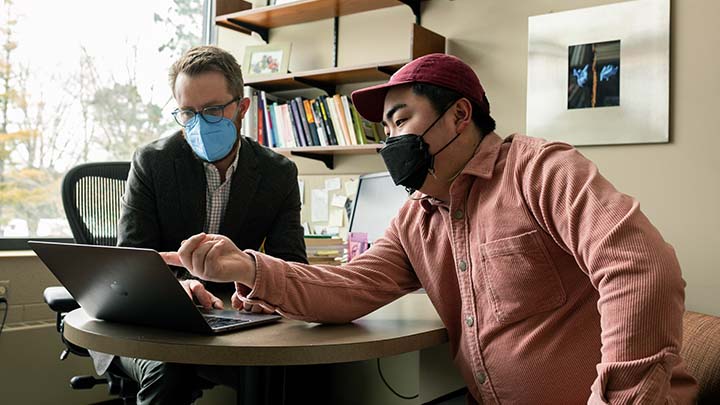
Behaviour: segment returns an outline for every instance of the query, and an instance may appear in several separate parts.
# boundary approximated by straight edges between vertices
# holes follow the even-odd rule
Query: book
[[[261,145],[268,145],[264,142],[267,138],[267,127],[265,127],[265,112],[264,114],[265,109],[262,98],[258,95],[257,119],[258,129],[258,143]]]
[[[295,145],[299,147],[304,146],[304,141],[302,133],[300,128],[299,128],[295,118],[297,114],[294,111],[292,103],[292,100],[289,100],[287,104],[288,110],[288,114],[295,141]]]
[[[316,100],[309,100],[309,106],[312,113],[317,130],[318,135],[321,146],[330,146],[329,140],[327,136],[325,126],[318,110]]]
[[[318,238],[306,235],[305,238],[306,251],[309,264],[339,264],[344,253],[345,245],[342,239],[335,237],[328,237]]]
[[[326,96],[321,96],[316,100],[321,113],[322,119],[326,128],[326,130],[329,142],[332,145],[338,145],[338,142],[333,124],[328,113],[325,98],[326,100]]]
[[[271,147],[282,147],[280,132],[280,125],[277,119],[276,114],[276,109],[277,103],[273,102],[268,105],[268,111],[270,118],[272,133],[272,143]]]
[[[354,145],[358,144],[358,140],[357,136],[355,132],[355,127],[352,119],[352,115],[349,106],[348,97],[345,95],[340,96],[342,109],[342,113],[344,114],[348,131],[348,135],[350,138],[352,144]]]
[[[365,119],[360,116],[361,122],[361,128],[364,134],[365,138],[370,143],[381,143],[381,136],[379,132],[379,124],[369,121]]]
[[[368,249],[368,234],[364,232],[349,232],[347,237],[348,241],[348,263],[354,258],[358,256]]]
[[[257,121],[258,117],[257,110],[258,106],[257,93],[251,87],[247,86],[245,89],[244,96],[250,99],[250,105],[242,122],[242,126],[241,133],[245,136],[256,141],[258,140],[258,125]]]
[[[348,98],[348,106],[352,115],[354,130],[357,138],[358,144],[368,144],[369,142],[363,130],[362,123],[362,119],[358,112],[355,108],[351,101]]]
[[[339,94],[333,95],[333,104],[335,108],[336,114],[345,139],[345,145],[351,145],[355,144],[350,136],[349,128],[347,122],[341,97]]]
[[[326,97],[324,100],[327,106],[327,111],[331,120],[334,130],[334,131],[338,144],[343,146],[346,145],[346,139],[343,133],[339,118],[337,114],[337,110],[334,104],[334,99],[331,97]]]
[[[297,108],[299,118],[302,125],[304,136],[305,136],[306,146],[315,146],[308,122],[306,114],[304,109],[304,105],[302,97],[298,96],[299,97],[295,97],[294,101]]]
[[[274,136],[273,132],[274,130],[270,116],[269,108],[267,98],[267,94],[265,91],[261,91],[260,96],[262,100],[263,108],[263,126],[265,129],[265,145],[269,147],[274,147],[273,140]]]
[[[294,99],[288,100],[291,104],[292,113],[294,118],[294,124],[296,128],[298,133],[298,137],[300,141],[300,146],[309,146],[307,142],[307,135],[306,137],[304,126],[300,116],[296,100]]]
[[[288,107],[288,104],[279,105],[281,120],[283,124],[283,128],[284,132],[283,136],[285,147],[293,147],[297,146],[295,142],[295,137],[293,131],[292,125],[290,121],[290,116]]]
[[[302,102],[305,113],[305,115],[312,138],[312,145],[315,146],[322,146],[322,145],[319,139],[319,136],[315,122],[314,117],[310,108],[309,100],[305,99]]]

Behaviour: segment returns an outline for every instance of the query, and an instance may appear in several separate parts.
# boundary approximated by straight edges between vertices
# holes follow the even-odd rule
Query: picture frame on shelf
[[[669,56],[670,0],[635,0],[625,2],[529,17],[528,34],[527,135],[566,142],[576,145],[598,145],[660,143],[669,143]]]
[[[288,71],[291,47],[291,43],[272,44],[251,46],[246,47],[244,52],[243,73],[246,78],[269,78],[273,76],[286,74]]]

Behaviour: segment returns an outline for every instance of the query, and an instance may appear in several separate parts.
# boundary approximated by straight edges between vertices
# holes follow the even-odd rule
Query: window
[[[135,0],[113,1],[81,0],[56,1],[36,0],[0,0],[0,134],[0,249],[26,249],[25,240],[33,238],[72,238],[61,203],[60,186],[64,173],[74,165],[90,161],[129,160],[138,146],[171,133],[177,129],[170,112],[176,107],[167,80],[168,67],[189,47],[203,43],[203,35],[214,22],[205,16],[210,8],[207,0]]]

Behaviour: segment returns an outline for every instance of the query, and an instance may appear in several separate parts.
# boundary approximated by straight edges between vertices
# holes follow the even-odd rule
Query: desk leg
[[[238,405],[285,405],[285,389],[286,367],[282,366],[249,366],[243,367],[244,371],[238,374],[238,380],[236,385]]]

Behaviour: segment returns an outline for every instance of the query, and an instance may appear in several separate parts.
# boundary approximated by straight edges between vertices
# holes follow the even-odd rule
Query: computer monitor
[[[395,185],[388,172],[374,173],[359,176],[358,187],[349,225],[349,232],[367,232],[370,244],[382,236],[401,207],[409,198],[408,194],[404,187]]]

